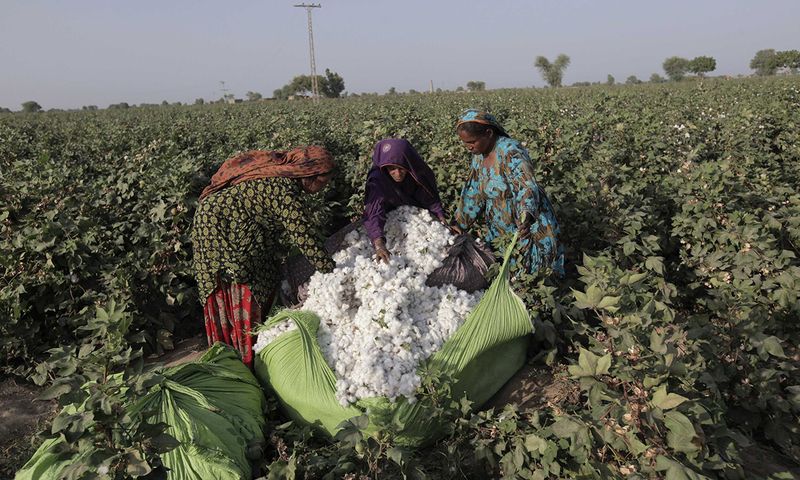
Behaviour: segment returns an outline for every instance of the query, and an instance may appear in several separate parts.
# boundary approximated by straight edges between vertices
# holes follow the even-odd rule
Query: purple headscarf
[[[439,196],[434,173],[410,143],[404,139],[389,139],[380,141],[374,148],[373,165],[368,174],[365,194],[366,200],[364,216],[366,230],[373,245],[377,239],[384,237],[383,230],[385,223],[386,213],[402,205],[410,205],[429,210],[437,218],[444,218],[444,210]],[[397,166],[408,171],[402,183],[396,183],[384,168],[390,166]]]

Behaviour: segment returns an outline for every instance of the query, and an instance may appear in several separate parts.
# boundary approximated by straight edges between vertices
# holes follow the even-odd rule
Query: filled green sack
[[[384,397],[362,399],[346,408],[341,406],[335,396],[336,375],[327,364],[315,337],[320,321],[312,312],[286,310],[266,322],[266,329],[290,318],[299,328],[282,334],[258,353],[255,360],[256,375],[266,388],[273,392],[289,416],[298,423],[312,426],[333,437],[341,422],[366,413],[370,416],[369,434],[376,426],[392,424],[397,428],[393,437],[396,444],[416,447],[425,445],[448,433],[449,425],[439,416],[431,417],[432,403],[425,398],[411,405],[403,396],[393,403]],[[513,249],[513,242],[498,276],[465,322],[440,350],[427,360],[427,371],[447,375],[456,380],[450,397],[457,401],[465,395],[472,401],[472,410],[477,410],[507,382],[523,365],[526,357],[527,335],[534,331],[524,303],[509,287],[509,256]]]
[[[266,401],[259,383],[247,367],[243,364],[237,351],[226,344],[216,343],[199,360],[166,369],[161,374],[167,379],[135,404],[127,407],[132,413],[158,409],[158,413],[146,421],[151,423],[164,422],[171,426],[165,431],[181,442],[180,447],[161,455],[163,464],[169,469],[167,478],[175,480],[213,479],[252,479],[251,461],[245,456],[251,445],[262,441],[265,422],[263,413]],[[89,448],[78,457],[63,458],[50,451],[60,439],[52,439],[45,442],[17,474],[15,479],[56,479],[65,466],[88,458],[93,453]]]

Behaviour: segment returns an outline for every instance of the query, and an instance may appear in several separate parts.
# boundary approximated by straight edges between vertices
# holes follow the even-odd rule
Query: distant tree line
[[[800,74],[800,54],[799,50],[777,51],[770,49],[764,49],[757,51],[749,65],[756,76],[768,76],[775,75],[782,70],[788,74]],[[657,84],[669,81],[681,81],[687,73],[693,73],[701,79],[716,69],[716,59],[708,56],[698,56],[691,60],[676,56],[664,60],[662,67],[668,78],[661,77],[657,72],[651,75],[648,83]],[[545,56],[537,56],[533,65],[538,69],[547,85],[552,88],[561,87],[564,72],[572,59],[567,55],[561,52],[552,63]],[[316,75],[321,96],[328,98],[371,96],[378,96],[378,92],[357,94],[344,92],[345,86],[344,78],[326,68],[325,76]],[[293,95],[309,95],[312,91],[311,76],[301,75],[293,78],[291,83],[273,91],[273,98],[286,100]],[[137,106],[122,102],[108,105],[107,110],[119,110],[131,108],[147,108],[171,106],[182,106],[181,102],[170,103],[165,99],[159,104],[142,103]],[[601,81],[591,82],[573,82],[572,87],[600,86],[611,86],[616,84],[614,76],[608,74],[605,82]],[[23,113],[35,113],[44,111],[42,106],[35,101],[28,101],[21,104]],[[206,101],[202,97],[195,100],[194,105],[214,104],[224,103],[235,98],[233,94],[227,94],[217,100]],[[484,91],[486,86],[484,81],[470,81],[466,83],[468,91]],[[263,96],[259,92],[247,91],[246,96],[249,102],[262,100]],[[625,85],[638,85],[646,82],[631,74],[625,81]],[[96,105],[84,105],[81,110],[88,111],[99,110]],[[399,95],[395,87],[390,87],[386,95]],[[15,113],[8,108],[0,107],[0,113]],[[411,88],[407,94],[419,94],[417,90]],[[465,90],[461,85],[454,90],[459,93]],[[441,93],[442,89],[437,87],[436,92]],[[57,111],[60,109],[51,109],[47,111]]]
[[[682,57],[675,56],[667,58],[661,66],[668,78],[661,77],[658,73],[653,73],[648,82],[654,84],[663,83],[669,81],[680,81],[685,78],[687,73],[692,73],[702,80],[709,73],[716,69],[716,60],[709,56],[698,56],[691,60]],[[800,73],[800,52],[794,50],[777,52],[773,49],[759,50],[749,64],[750,68],[755,70],[755,76],[764,76],[775,75],[781,68],[787,73],[796,74]],[[539,70],[547,85],[552,88],[560,87],[564,71],[569,66],[570,58],[565,54],[560,54],[553,63],[543,56],[537,56],[534,64]],[[605,82],[600,81],[592,82],[587,81],[572,83],[573,87],[598,86],[603,85],[610,86],[615,84],[615,78],[609,74]],[[632,75],[626,79],[625,85],[637,85],[645,82]]]

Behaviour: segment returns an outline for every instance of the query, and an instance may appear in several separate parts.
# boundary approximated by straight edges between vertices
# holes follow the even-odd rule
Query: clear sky
[[[675,55],[690,59],[703,54],[717,59],[716,75],[750,74],[749,63],[758,49],[800,50],[800,0],[639,0],[453,1],[317,0],[323,7],[312,12],[317,74],[324,74],[326,67],[343,76],[348,93],[426,90],[432,79],[435,87],[450,91],[471,81],[485,81],[487,89],[545,85],[533,62],[538,54],[553,60],[561,52],[572,57],[563,79],[564,86],[580,81],[604,81],[609,73],[620,83],[632,74],[645,81],[653,72],[665,76],[661,66],[665,58]],[[239,99],[252,90],[266,97],[297,75],[310,73],[307,12],[289,0],[102,0],[0,0],[0,106],[20,111],[22,101],[35,100],[45,109],[128,103],[194,102],[195,98],[214,99],[222,96],[220,81]]]

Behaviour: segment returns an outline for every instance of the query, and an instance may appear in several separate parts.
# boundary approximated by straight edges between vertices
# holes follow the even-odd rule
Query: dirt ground
[[[38,443],[31,443],[36,433],[46,427],[55,416],[57,404],[55,400],[47,401],[34,401],[35,398],[43,392],[45,388],[22,382],[13,378],[4,378],[0,383],[0,479],[12,478],[16,472],[33,454]]]
[[[521,410],[530,408],[539,409],[549,405],[558,406],[577,403],[580,397],[578,385],[567,378],[558,375],[562,370],[566,371],[565,367],[556,370],[549,368],[534,366],[526,364],[484,405],[484,409],[493,408],[499,409],[508,404],[517,404]]]
[[[10,378],[0,379],[0,479],[11,479],[30,457],[38,446],[35,437],[36,432],[48,426],[56,414],[58,404],[54,401],[33,401],[45,389]],[[580,399],[580,393],[576,383],[559,374],[565,371],[566,367],[554,368],[525,365],[497,394],[488,401],[484,408],[502,408],[505,404],[516,403],[521,409],[532,408],[538,409],[548,406],[561,406],[578,403]],[[800,466],[773,451],[758,445],[754,445],[741,449],[746,475],[765,478],[776,473],[790,473],[795,479],[800,480]],[[154,356],[147,359],[148,363],[161,362],[167,367],[199,359],[207,349],[205,337],[201,335],[176,343],[174,348],[158,358]]]

